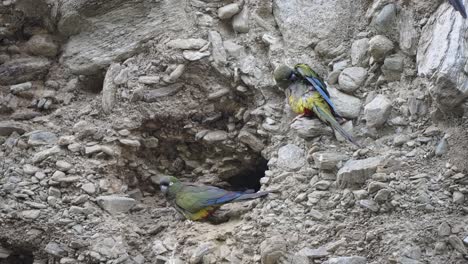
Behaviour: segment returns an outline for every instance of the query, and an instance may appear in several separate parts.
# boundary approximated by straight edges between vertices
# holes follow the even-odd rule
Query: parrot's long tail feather
[[[361,146],[348,132],[344,130],[334,118],[329,114],[328,114],[319,107],[318,106],[314,106],[314,111],[318,116],[321,120],[325,121],[331,125],[333,129],[337,131],[345,138],[350,142],[357,146],[357,147],[361,148]]]
[[[271,192],[267,191],[261,191],[263,192],[249,193],[245,193],[233,200],[231,201],[234,202],[249,200],[258,198],[263,197],[269,194]]]
[[[450,4],[453,6],[455,10],[459,11],[463,18],[467,18],[467,15],[466,10],[464,6],[462,1],[460,0],[449,0]]]

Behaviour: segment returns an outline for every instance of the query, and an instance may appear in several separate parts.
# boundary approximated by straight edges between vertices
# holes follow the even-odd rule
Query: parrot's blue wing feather
[[[242,194],[235,192],[230,192],[219,188],[213,187],[210,188],[204,191],[206,199],[203,202],[204,205],[207,206],[222,204],[233,200],[239,197]]]
[[[331,100],[325,91],[320,81],[312,77],[306,77],[306,78],[320,94],[330,106],[333,110],[336,115],[338,115],[335,107]]]
[[[460,0],[449,0],[449,3],[453,6],[456,11],[459,11],[463,18],[467,18],[467,15],[466,10],[464,6],[462,1]]]

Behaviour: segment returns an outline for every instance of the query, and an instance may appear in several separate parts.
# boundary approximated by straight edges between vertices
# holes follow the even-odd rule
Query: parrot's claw
[[[297,120],[305,116],[302,114],[297,116],[288,124],[290,125],[296,121]]]

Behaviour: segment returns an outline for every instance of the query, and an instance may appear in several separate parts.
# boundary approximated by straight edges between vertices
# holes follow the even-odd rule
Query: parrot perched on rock
[[[456,11],[460,12],[461,16],[466,19],[467,17],[466,9],[465,8],[463,2],[463,0],[448,0],[449,2],[453,7]]]
[[[255,199],[266,196],[269,192],[268,191],[260,192],[241,192],[229,191],[212,186],[202,185],[198,185],[190,183],[183,183],[175,177],[170,176],[166,176],[161,179],[159,183],[161,191],[164,193],[167,199],[172,205],[179,212],[187,219],[195,221],[205,219],[211,215],[223,204],[238,202]]]
[[[294,69],[284,65],[279,65],[275,70],[273,75],[278,86],[282,89],[284,89],[290,106],[293,111],[299,115],[292,121],[304,116],[309,117],[315,115],[323,122],[329,125],[335,130],[339,132],[342,136],[355,145],[361,147],[354,138],[341,127],[335,117],[339,117],[336,111],[336,108],[331,100],[325,83],[316,72],[311,69],[307,64],[296,64]]]

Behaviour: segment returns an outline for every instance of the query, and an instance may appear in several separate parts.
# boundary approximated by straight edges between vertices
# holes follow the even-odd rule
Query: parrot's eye
[[[170,181],[169,186],[172,186],[173,184],[173,182],[171,182]]]

